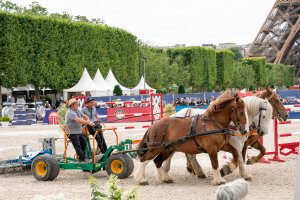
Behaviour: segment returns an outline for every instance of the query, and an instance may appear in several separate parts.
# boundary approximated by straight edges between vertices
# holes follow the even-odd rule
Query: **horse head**
[[[245,107],[243,100],[239,97],[237,93],[228,90],[225,92],[220,96],[219,96],[217,100],[212,102],[209,106],[206,113],[208,117],[213,118],[217,121],[227,125],[232,121],[237,128],[241,133],[243,133],[247,132],[248,123]]]
[[[257,131],[259,135],[264,135],[268,133],[270,124],[272,120],[272,111],[273,109],[271,105],[268,100],[259,98],[260,97],[254,96],[250,96],[252,97],[247,97],[243,98],[244,102],[245,102],[247,109],[248,116],[250,124],[254,123],[255,127],[253,128],[257,129]]]
[[[262,92],[255,95],[261,98],[266,99],[267,99],[271,105],[273,109],[273,116],[278,118],[281,121],[286,121],[288,117],[288,113],[283,105],[280,100],[278,96],[270,87],[266,87],[266,89]]]

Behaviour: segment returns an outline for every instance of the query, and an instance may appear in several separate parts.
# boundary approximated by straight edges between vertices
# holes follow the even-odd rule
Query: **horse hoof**
[[[253,177],[251,176],[244,178],[244,180],[249,181],[253,181]]]
[[[246,164],[249,165],[251,165],[255,163],[253,161],[249,159],[250,160],[247,160]]]
[[[206,177],[206,175],[204,174],[202,174],[197,176],[199,177],[197,178],[201,179],[205,179]]]
[[[194,171],[192,170],[193,169],[188,167],[186,168],[189,173],[194,173]]]
[[[163,182],[170,184],[175,182],[171,179],[167,180],[166,180]]]
[[[146,181],[139,183],[142,187],[143,186],[149,185],[148,181]]]
[[[220,171],[221,177],[223,177],[231,173],[232,173],[232,171],[228,165],[224,165]]]
[[[216,180],[211,181],[211,184],[215,186],[221,185],[226,183],[226,180],[224,179],[220,180],[216,181]]]

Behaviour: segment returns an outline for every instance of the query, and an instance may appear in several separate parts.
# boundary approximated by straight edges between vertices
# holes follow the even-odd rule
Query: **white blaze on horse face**
[[[259,134],[263,133],[264,134],[268,133],[270,120],[272,120],[272,107],[270,103],[266,100],[261,99],[255,96],[250,96],[252,97],[244,97],[243,99],[245,103],[247,110],[248,122],[250,125],[254,122],[256,126],[256,127],[260,126]],[[260,111],[259,112],[260,107],[262,107],[266,109],[261,111],[261,119],[259,119]]]
[[[264,102],[266,110],[262,110],[261,115],[260,128],[260,132],[264,134],[263,135],[268,133],[269,131],[269,126],[271,122],[272,118],[272,111],[273,109],[271,105],[268,101],[269,100],[264,100]]]

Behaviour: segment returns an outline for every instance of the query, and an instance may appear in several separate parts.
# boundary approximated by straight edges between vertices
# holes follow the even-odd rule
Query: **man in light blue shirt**
[[[98,116],[96,111],[95,102],[93,98],[89,97],[87,97],[85,102],[86,106],[81,110],[84,114],[88,116],[92,122],[97,122],[98,120]],[[99,130],[98,133],[95,138],[98,144],[99,150],[100,148],[101,153],[105,153],[107,149],[107,147],[103,134],[102,130]],[[87,129],[88,128],[90,134],[94,136],[96,132],[96,130],[94,126],[87,125]]]
[[[65,119],[66,124],[69,128],[70,130],[70,134],[69,138],[79,158],[79,161],[83,162],[87,162],[86,154],[85,149],[86,151],[86,141],[82,133],[82,124],[88,125],[91,126],[95,126],[95,124],[89,120],[89,117],[81,112],[78,108],[78,102],[75,98],[71,98],[69,102],[69,108],[66,114]]]

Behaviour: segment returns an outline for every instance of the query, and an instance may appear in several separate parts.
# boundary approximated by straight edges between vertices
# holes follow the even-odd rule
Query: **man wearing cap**
[[[87,97],[85,102],[86,106],[81,110],[84,114],[88,116],[92,122],[97,122],[98,120],[98,116],[96,111],[95,102],[93,98],[89,97]],[[103,135],[102,131],[99,131],[95,138],[98,144],[98,146],[102,153],[105,153],[107,149],[107,146],[104,138]],[[94,126],[87,125],[87,127],[89,131],[90,134],[94,136],[96,130]]]
[[[79,161],[86,162],[88,161],[86,157],[86,151],[85,153],[86,147],[86,141],[82,133],[82,124],[93,126],[95,125],[94,123],[90,121],[88,116],[84,114],[79,110],[78,109],[78,101],[74,98],[73,98],[68,102],[69,108],[66,114],[65,119],[66,124],[70,129],[70,133],[71,131],[69,138],[72,143],[77,155],[78,155],[79,159]]]

